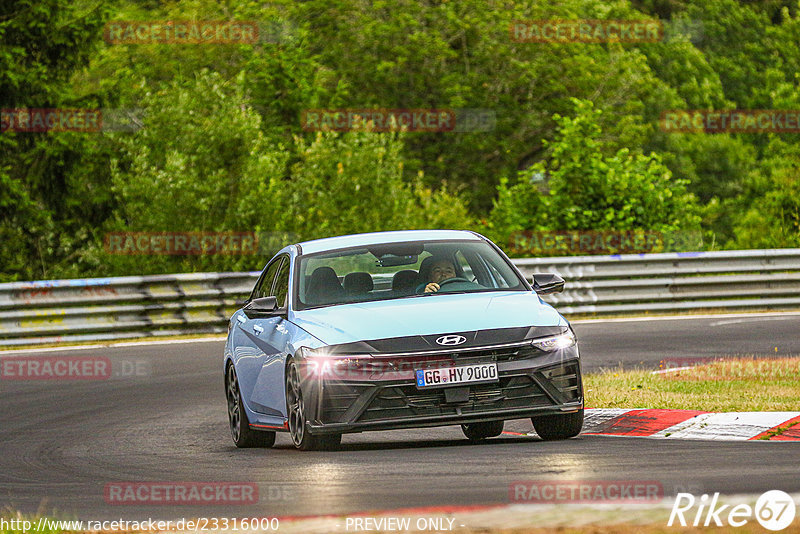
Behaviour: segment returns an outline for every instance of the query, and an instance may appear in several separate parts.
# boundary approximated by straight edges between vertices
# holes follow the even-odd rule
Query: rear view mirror
[[[270,317],[282,314],[286,310],[277,307],[277,298],[274,296],[268,296],[254,299],[247,304],[243,309],[243,311],[248,318],[252,319],[257,318]]]
[[[416,255],[401,256],[389,255],[385,255],[380,258],[377,262],[379,266],[384,267],[390,267],[406,265],[415,265],[418,261],[418,256]]]
[[[540,295],[543,295],[562,292],[565,284],[565,280],[557,274],[549,273],[537,273],[532,275],[533,288],[536,293]]]
[[[418,261],[418,257],[423,251],[423,245],[420,243],[391,243],[387,244],[373,245],[368,249],[371,254],[376,257],[376,265],[382,267],[392,267],[416,264]]]

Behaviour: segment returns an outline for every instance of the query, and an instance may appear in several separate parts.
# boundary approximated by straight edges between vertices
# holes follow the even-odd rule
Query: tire
[[[580,409],[579,411],[571,413],[534,417],[531,419],[535,430],[542,440],[557,440],[570,438],[578,435],[582,429],[584,418],[584,410]]]
[[[334,450],[341,444],[341,434],[320,435],[314,436],[307,429],[307,421],[302,388],[298,366],[292,360],[287,367],[285,388],[289,431],[293,444],[297,449],[306,451],[313,450]]]
[[[504,425],[504,421],[500,420],[501,421],[494,421],[466,424],[462,424],[461,427],[464,434],[470,441],[478,441],[498,436],[502,433]]]
[[[259,431],[251,429],[243,403],[234,366],[231,362],[227,367],[225,383],[229,422],[232,440],[238,448],[272,447],[276,439],[276,431]]]

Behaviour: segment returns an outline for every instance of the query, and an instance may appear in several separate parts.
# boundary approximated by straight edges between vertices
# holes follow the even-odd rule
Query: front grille
[[[518,376],[502,377],[498,383],[469,386],[469,400],[464,403],[450,405],[446,403],[444,389],[418,391],[415,386],[400,386],[383,388],[360,418],[360,421],[372,421],[397,417],[452,415],[478,413],[484,411],[549,405],[550,402],[544,393],[528,376]]]
[[[466,415],[501,409],[507,409],[546,406],[553,404],[541,389],[529,376],[523,375],[501,377],[500,382],[489,384],[469,385],[469,398],[467,402],[455,404],[447,404],[444,389],[426,390],[419,390],[413,385],[366,386],[342,385],[338,384],[325,388],[325,400],[321,419],[323,423],[349,422],[343,418],[349,407],[362,395],[373,395],[367,406],[353,422],[364,422],[386,420],[397,418],[456,415]]]
[[[513,349],[507,349],[497,355],[497,361],[511,361],[537,357],[543,355],[544,353],[530,345],[527,345],[522,347],[517,347]]]

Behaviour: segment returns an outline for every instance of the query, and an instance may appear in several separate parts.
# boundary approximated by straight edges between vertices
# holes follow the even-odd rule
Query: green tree
[[[758,175],[748,184],[751,188],[748,205],[743,208],[744,214],[735,221],[734,236],[729,245],[735,248],[771,248],[800,247],[800,145],[784,141],[774,136],[768,146],[769,157],[763,161],[764,175]]]
[[[328,133],[319,132],[310,143],[300,136],[296,138],[296,150],[298,158],[291,168],[291,180],[287,182],[280,203],[287,211],[283,229],[294,232],[306,239],[369,231],[422,228],[464,228],[473,225],[462,199],[443,188],[435,193],[422,184],[419,176],[414,179],[406,179],[401,135],[395,133],[377,134],[368,132]]]
[[[268,137],[260,128],[260,115],[250,108],[248,99],[238,80],[226,81],[217,73],[202,71],[192,80],[174,81],[143,99],[144,127],[136,134],[121,138],[121,156],[112,161],[113,189],[119,200],[119,208],[106,226],[105,231],[187,232],[271,232],[280,224],[282,213],[280,204],[273,198],[284,174],[288,155],[281,145]],[[90,255],[96,260],[103,257],[109,266],[127,271],[132,268],[158,272],[246,268],[260,267],[263,260],[239,256],[161,257],[144,260],[140,256],[108,258],[97,249]]]
[[[595,110],[591,102],[574,99],[575,117],[553,116],[559,129],[553,142],[548,142],[548,158],[520,173],[515,184],[503,182],[499,188],[497,200],[489,221],[489,232],[501,242],[507,242],[514,233],[529,230],[627,230],[640,229],[659,232],[672,232],[695,229],[699,222],[695,197],[686,190],[686,181],[674,179],[657,154],[646,155],[621,149],[611,156],[604,155],[600,139],[602,132],[598,124],[599,110]],[[546,192],[534,181],[531,177],[546,177]]]
[[[406,0],[391,3],[379,2],[366,11],[357,1],[308,1],[294,6],[292,15],[307,32],[309,49],[323,68],[337,74],[330,77],[325,91],[333,96],[329,104],[338,107],[437,108],[489,109],[496,114],[496,125],[488,131],[460,133],[416,133],[405,138],[405,156],[413,170],[424,170],[427,183],[435,189],[444,178],[453,186],[465,186],[474,213],[489,212],[499,176],[512,174],[544,156],[541,138],[551,138],[556,127],[551,114],[569,112],[571,95],[592,100],[601,108],[612,110],[600,119],[608,146],[640,147],[654,130],[646,117],[682,103],[680,99],[668,92],[668,86],[654,75],[640,46],[625,44],[541,44],[514,42],[508,29],[515,20],[566,18],[646,19],[626,2],[568,1],[555,5],[551,2],[511,2],[495,9],[486,9],[485,2],[474,0],[428,3]]]
[[[8,280],[45,278],[59,274],[60,265],[70,265],[74,254],[81,246],[91,227],[107,213],[107,196],[97,187],[101,178],[96,175],[81,178],[85,164],[105,149],[80,134],[65,132],[17,132],[11,130],[0,133],[0,240],[0,278]],[[69,82],[72,75],[89,62],[90,55],[97,48],[99,31],[110,7],[100,3],[88,4],[66,0],[13,0],[0,3],[0,100],[4,109],[90,107],[95,103],[83,100],[73,92]]]
[[[227,82],[217,73],[202,71],[192,80],[174,81],[143,99],[144,127],[134,135],[121,138],[121,156],[112,162],[113,188],[120,206],[104,231],[158,232],[225,231],[252,231],[263,237],[273,235],[290,240],[303,240],[342,234],[403,228],[470,227],[471,220],[461,199],[443,189],[433,193],[418,178],[405,180],[401,136],[366,132],[318,133],[310,143],[299,135],[283,146],[281,128],[262,129],[261,115],[252,109],[244,85],[245,74]],[[145,258],[134,256],[107,257],[97,245],[86,257],[95,267],[127,272],[155,272],[260,268],[266,258],[233,256],[167,257]],[[274,248],[262,252],[270,255]]]

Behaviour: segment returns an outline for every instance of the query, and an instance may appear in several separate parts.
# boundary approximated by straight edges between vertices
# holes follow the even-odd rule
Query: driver
[[[456,277],[455,265],[449,259],[438,259],[431,265],[430,274],[430,281],[424,288],[424,293],[430,293],[439,291],[441,282],[452,278]]]

